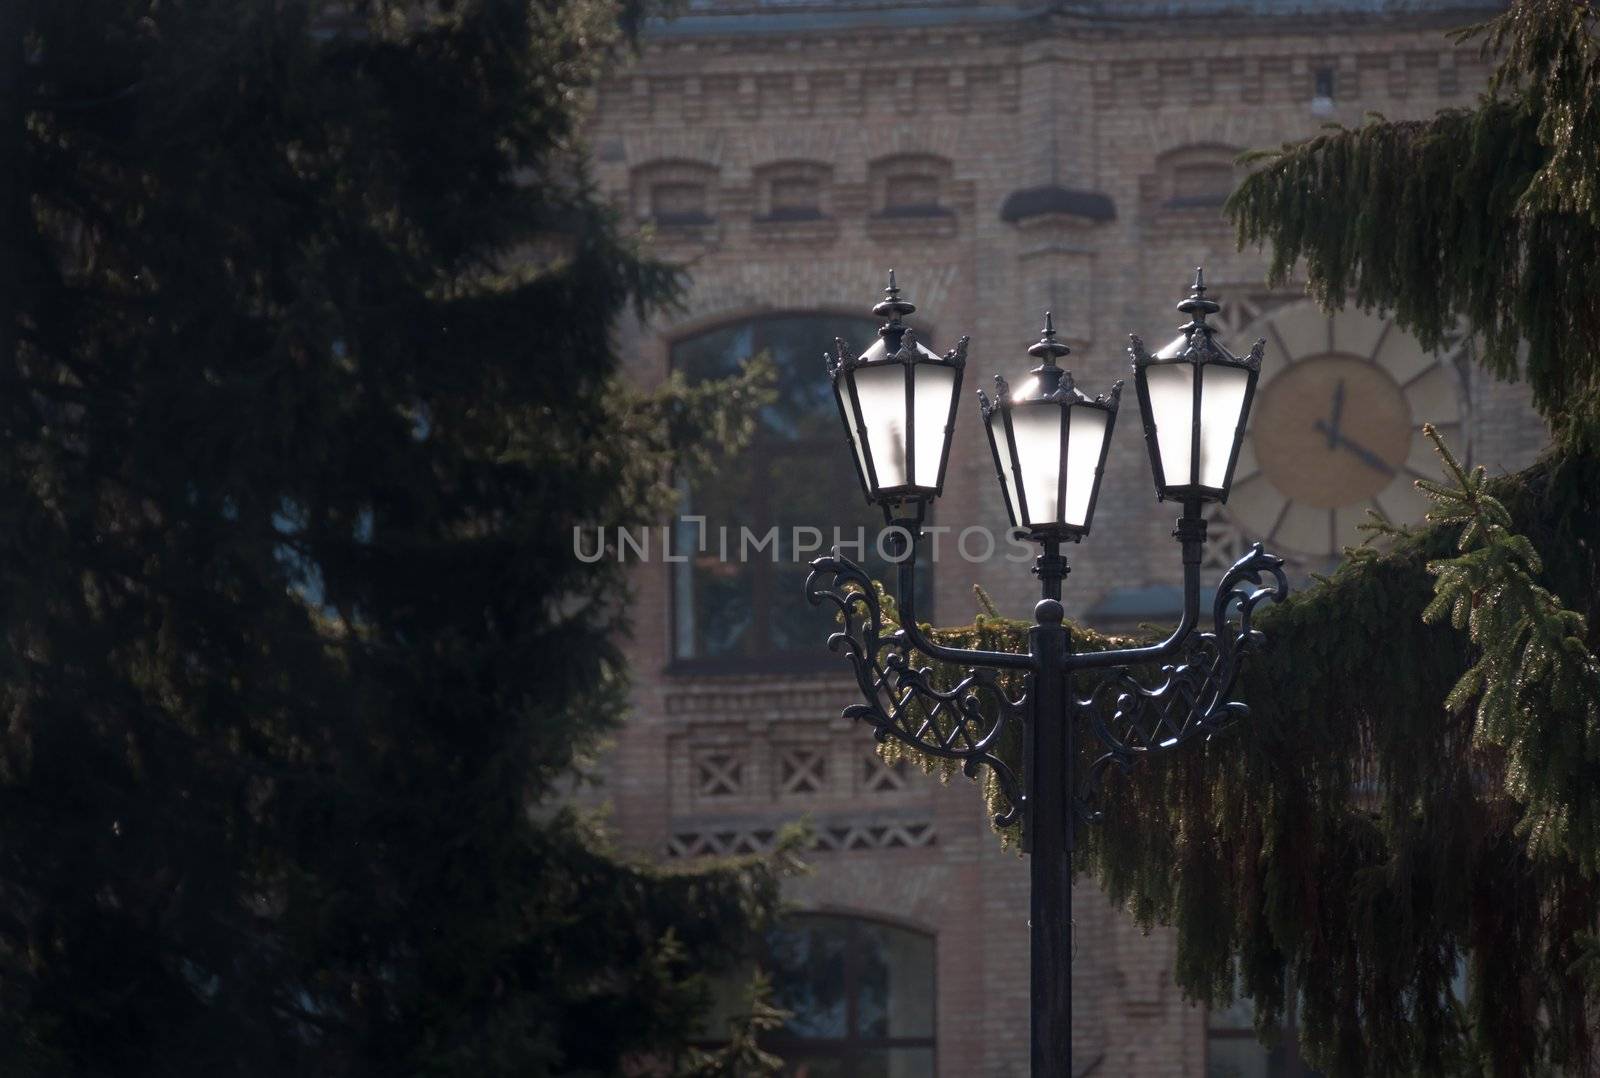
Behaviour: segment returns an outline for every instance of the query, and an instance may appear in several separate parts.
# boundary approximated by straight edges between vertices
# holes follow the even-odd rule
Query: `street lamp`
[[[872,312],[889,320],[879,331],[879,340],[857,357],[842,340],[835,338],[835,352],[827,356],[827,369],[867,501],[882,505],[889,519],[941,493],[964,367],[967,337],[942,357],[921,344],[901,319],[916,310],[915,305],[901,298],[891,269],[884,298]]]
[[[1047,311],[1042,338],[1027,351],[1042,362],[1014,392],[1000,376],[996,375],[997,397],[993,403],[979,390],[979,397],[989,441],[1012,526],[1026,531],[1031,538],[1045,542],[1078,541],[1088,533],[1117,411],[1122,383],[1115,383],[1109,395],[1091,399],[1075,389],[1071,374],[1056,365],[1071,349],[1056,339],[1052,315]]]
[[[1229,697],[1244,656],[1262,642],[1251,623],[1256,606],[1288,594],[1281,559],[1255,545],[1223,574],[1212,603],[1213,629],[1195,634],[1200,612],[1200,562],[1206,535],[1202,504],[1226,499],[1262,355],[1261,341],[1241,360],[1221,347],[1205,317],[1218,310],[1197,270],[1192,294],[1177,307],[1191,318],[1180,338],[1153,356],[1132,336],[1129,350],[1158,496],[1183,504],[1174,533],[1182,552],[1184,604],[1178,627],[1163,642],[1137,647],[1073,654],[1059,599],[1069,567],[1059,547],[1089,534],[1122,383],[1100,398],[1083,395],[1057,361],[1069,353],[1047,313],[1042,339],[1028,350],[1041,363],[1015,391],[997,376],[997,397],[978,396],[1010,523],[1042,547],[1033,567],[1042,589],[1026,654],[950,647],[933,641],[919,627],[915,609],[917,552],[926,508],[942,487],[967,339],[943,358],[922,347],[900,319],[915,308],[901,298],[893,277],[875,313],[888,318],[875,345],[857,358],[839,341],[826,361],[864,493],[896,528],[898,625],[886,624],[871,578],[837,551],[812,563],[806,586],[810,602],[833,604],[845,623],[828,644],[848,657],[865,700],[843,714],[870,723],[879,741],[894,738],[928,755],[960,761],[967,775],[991,768],[1002,795],[997,827],[1020,821],[1031,874],[1031,1059],[1034,1078],[1071,1075],[1071,858],[1078,825],[1091,818],[1103,773],[1211,734],[1247,709]],[[1080,777],[1075,744],[1085,726],[1104,749]],[[1024,750],[1020,778],[997,753],[1006,732],[1016,731]],[[966,668],[954,686],[939,689],[924,658]],[[1014,696],[1000,679],[1002,670],[1024,674],[1024,692]]]
[[[1203,271],[1197,268],[1191,296],[1177,306],[1192,317],[1179,336],[1155,354],[1148,353],[1138,335],[1131,336],[1130,351],[1158,499],[1226,501],[1262,359],[1265,340],[1258,341],[1244,359],[1235,357],[1215,339],[1215,328],[1206,322],[1206,315],[1216,313],[1221,305],[1205,297]]]

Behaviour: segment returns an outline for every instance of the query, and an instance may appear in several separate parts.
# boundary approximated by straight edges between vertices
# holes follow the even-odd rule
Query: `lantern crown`
[[[1266,340],[1261,338],[1244,357],[1235,356],[1216,337],[1217,327],[1207,322],[1206,317],[1221,311],[1221,304],[1205,295],[1208,290],[1204,283],[1203,268],[1197,267],[1189,297],[1179,302],[1176,309],[1190,316],[1190,321],[1180,327],[1180,334],[1155,353],[1147,352],[1142,337],[1130,333],[1129,353],[1135,369],[1153,362],[1187,361],[1193,363],[1216,361],[1242,365],[1258,371]]]

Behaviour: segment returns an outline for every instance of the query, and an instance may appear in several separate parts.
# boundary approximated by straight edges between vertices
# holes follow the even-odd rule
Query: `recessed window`
[[[644,165],[634,171],[632,178],[632,198],[635,217],[662,226],[698,226],[712,224],[716,217],[715,200],[718,172],[706,163],[684,160],[661,160]]]
[[[771,208],[770,217],[777,220],[803,220],[822,217],[820,205],[820,185],[814,180],[807,178],[774,179],[771,186]]]
[[[1166,152],[1157,159],[1155,172],[1141,181],[1147,208],[1154,210],[1182,210],[1211,211],[1198,215],[1223,224],[1223,216],[1217,212],[1234,190],[1240,175],[1235,163],[1238,152],[1236,148],[1218,144],[1201,144],[1182,147]]]
[[[1330,68],[1317,69],[1314,75],[1313,95],[1311,103],[1311,111],[1317,115],[1327,115],[1333,113],[1335,96],[1335,71]]]
[[[932,935],[860,918],[831,915],[799,915],[786,918],[764,939],[757,962],[772,978],[774,1003],[791,1014],[781,1029],[763,1038],[762,1045],[784,1059],[783,1075],[793,1078],[921,1078],[935,1074],[935,947]],[[748,983],[747,972],[722,991],[709,1029],[717,1031],[749,1004],[740,998],[740,982]]]
[[[833,668],[838,658],[818,645],[830,629],[802,594],[808,561],[840,541],[847,544],[843,555],[864,565],[876,579],[889,579],[893,570],[879,555],[876,542],[883,518],[858,494],[860,488],[821,357],[837,336],[861,352],[876,339],[877,321],[868,318],[800,312],[741,321],[683,339],[671,347],[671,364],[693,384],[725,378],[737,373],[756,356],[766,355],[776,371],[775,399],[760,413],[751,444],[736,457],[730,456],[715,473],[681,484],[681,512],[673,549],[688,559],[673,564],[674,661],[705,672],[738,672],[745,669]],[[919,590],[919,604],[931,601],[931,591]]]
[[[946,159],[926,154],[912,154],[883,159],[871,165],[869,173],[879,216],[893,218],[950,216],[953,211],[945,205],[946,191],[951,178],[951,165]]]
[[[786,161],[765,166],[755,171],[755,180],[757,195],[757,220],[775,222],[820,220],[829,216],[827,201],[832,174],[831,168],[825,164],[809,161]]]
[[[1199,162],[1175,169],[1172,178],[1172,195],[1167,203],[1175,208],[1221,206],[1231,193],[1234,185],[1234,170],[1231,165],[1219,162]]]
[[[701,183],[669,182],[652,185],[650,192],[651,216],[657,223],[669,225],[709,223],[710,219],[707,209],[706,188]]]
[[[938,178],[927,174],[904,173],[888,177],[886,185],[886,197],[883,213],[888,216],[933,216],[943,212],[940,202],[940,186]]]
[[[1258,1041],[1254,1026],[1254,1004],[1249,998],[1240,996],[1229,1008],[1210,1011],[1207,1024],[1206,1078],[1321,1078],[1321,1073],[1313,1070],[1301,1059],[1298,1029],[1292,1010],[1286,1017],[1286,1024],[1275,1046],[1270,1048]]]

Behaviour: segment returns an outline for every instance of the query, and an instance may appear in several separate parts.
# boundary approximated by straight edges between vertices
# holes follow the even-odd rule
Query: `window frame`
[[[796,1036],[777,1031],[761,1035],[760,1046],[782,1058],[786,1068],[792,1063],[819,1060],[839,1061],[847,1078],[857,1078],[859,1065],[874,1054],[899,1049],[927,1049],[937,1074],[939,1021],[938,934],[925,926],[888,916],[833,909],[798,910],[782,919],[786,923],[832,921],[843,926],[844,990],[847,1036],[840,1038],[820,1038]],[[859,1035],[859,987],[862,968],[862,948],[858,945],[859,933],[865,927],[886,927],[925,939],[930,953],[932,1011],[928,1035],[913,1037],[864,1037]],[[769,939],[763,935],[757,939],[753,951],[755,964],[770,974],[773,964]],[[697,1047],[713,1049],[727,1042],[704,1040],[694,1042]]]
[[[1266,1056],[1269,1078],[1321,1078],[1321,1073],[1310,1067],[1301,1054],[1299,1039],[1298,1006],[1286,1006],[1277,1044],[1270,1046],[1261,1041],[1254,1028],[1253,1021],[1249,1025],[1216,1027],[1211,1024],[1214,1011],[1207,1009],[1205,1029],[1205,1074],[1210,1075],[1213,1041],[1249,1041],[1258,1047]],[[1298,1000],[1298,989],[1291,974],[1286,980],[1286,996],[1292,1003]]]
[[[683,655],[680,626],[683,580],[673,564],[664,567],[668,576],[668,654],[664,672],[670,676],[746,676],[762,674],[811,674],[837,671],[837,656],[819,644],[786,651],[771,650],[772,605],[779,573],[773,571],[786,564],[761,555],[748,564],[755,566],[751,592],[752,630],[765,650],[722,655],[704,655],[698,637],[698,621],[694,617],[694,654]],[[752,311],[682,328],[666,341],[668,372],[680,370],[676,350],[701,337],[742,325],[808,318],[818,320],[845,319],[859,321],[865,331],[869,325],[875,336],[846,342],[863,351],[876,337],[876,319],[829,306]],[[844,431],[776,443],[782,447],[775,453],[762,445],[760,423],[746,451],[762,469],[783,458],[805,458],[819,452],[848,453]],[[918,575],[919,608],[925,618],[933,612],[933,567],[927,564]],[[767,527],[770,489],[760,484],[750,515],[751,528]],[[920,318],[909,321],[925,343],[932,340],[932,329]],[[816,378],[826,378],[820,357],[831,341],[817,342]],[[860,495],[859,483],[852,480],[838,495],[852,500]],[[752,332],[751,356],[760,354],[764,347],[759,329]],[[680,502],[677,520],[696,513],[692,502]],[[830,395],[825,422],[831,427],[838,416]],[[689,558],[689,587],[693,588],[693,552],[676,552]],[[867,536],[869,545],[875,535],[869,522]],[[824,550],[832,536],[825,533]]]

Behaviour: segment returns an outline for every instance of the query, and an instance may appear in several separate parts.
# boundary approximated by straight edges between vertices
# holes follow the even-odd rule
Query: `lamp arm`
[[[911,646],[924,655],[942,661],[965,666],[987,666],[1001,669],[1032,670],[1035,664],[1032,655],[952,647],[936,643],[923,633],[916,619],[915,596],[917,544],[921,530],[913,528],[906,555],[897,565],[897,601],[901,631]]]
[[[1084,802],[1092,805],[1097,800],[1104,774],[1114,765],[1126,773],[1142,758],[1171,751],[1193,739],[1209,737],[1230,722],[1249,714],[1246,704],[1231,697],[1245,658],[1262,647],[1266,638],[1252,625],[1257,607],[1284,600],[1289,590],[1282,558],[1264,552],[1256,543],[1224,574],[1212,603],[1213,628],[1192,636],[1184,661],[1162,666],[1149,684],[1126,667],[1101,676],[1078,705],[1090,718],[1090,727],[1107,751],[1089,768]]]
[[[1181,542],[1183,567],[1183,606],[1178,626],[1164,641],[1151,645],[1068,655],[1068,670],[1091,669],[1140,664],[1162,659],[1181,651],[1198,622],[1200,602],[1200,569],[1207,528],[1198,500],[1185,501],[1183,516],[1178,519],[1173,535]]]
[[[1200,569],[1198,563],[1184,565],[1184,587],[1183,607],[1179,623],[1168,637],[1156,644],[1091,652],[1076,652],[1068,656],[1068,668],[1072,670],[1089,669],[1141,664],[1165,658],[1180,652],[1198,622],[1200,593]]]
[[[829,637],[829,648],[847,656],[864,699],[843,709],[843,718],[867,721],[879,742],[897,741],[929,756],[960,762],[967,777],[976,777],[981,766],[991,769],[1003,802],[993,818],[997,827],[1007,827],[1022,817],[1027,805],[1025,782],[1000,755],[1003,740],[1022,736],[1029,703],[1025,696],[1013,696],[1019,679],[1006,679],[993,667],[981,666],[948,678],[930,666],[913,666],[912,644],[906,632],[888,629],[874,583],[864,570],[835,553],[812,561],[805,591],[811,604],[833,607],[841,628]]]

